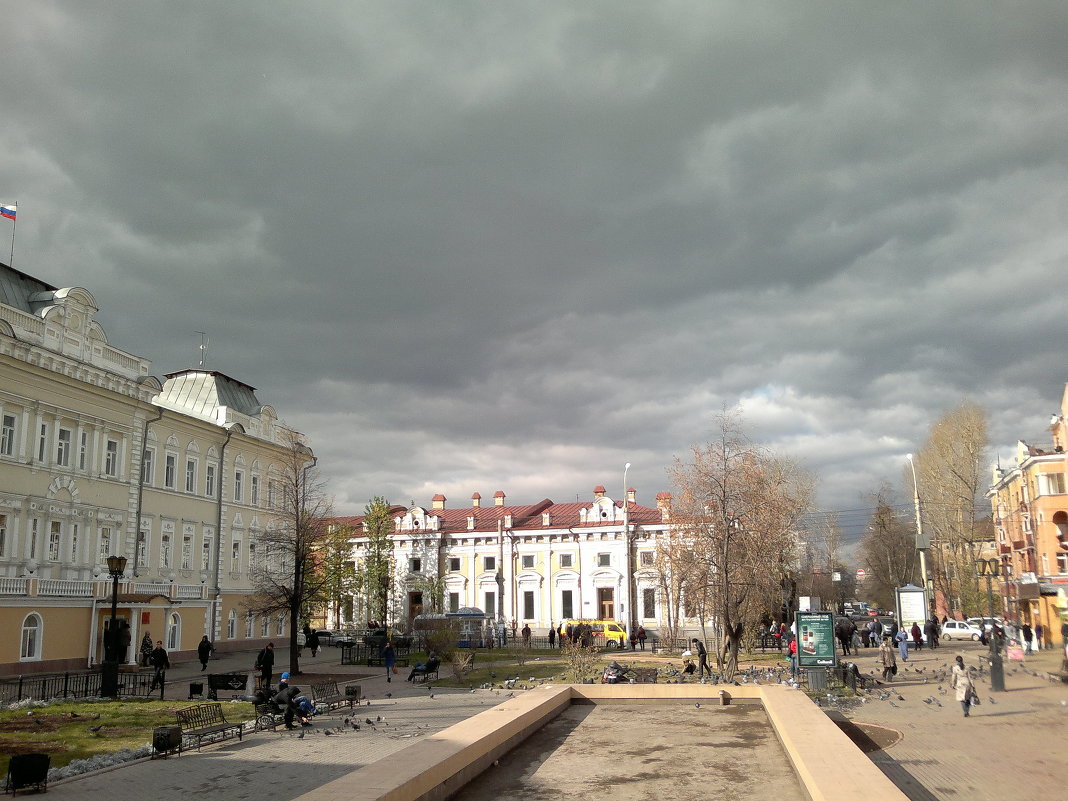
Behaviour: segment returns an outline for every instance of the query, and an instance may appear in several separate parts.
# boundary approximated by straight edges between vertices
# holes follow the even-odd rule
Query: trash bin
[[[176,751],[180,753],[182,740],[182,730],[180,726],[162,726],[154,729],[153,740],[154,756],[165,756],[170,753]]]
[[[50,755],[41,753],[14,754],[10,757],[7,790],[13,793],[17,790],[32,786],[39,791],[47,791],[47,777],[50,764]]]
[[[810,690],[826,690],[828,685],[827,669],[823,668],[809,668],[807,672],[808,680],[808,685]]]
[[[189,699],[191,700],[196,697],[203,698],[204,688],[203,682],[190,682],[189,687]]]

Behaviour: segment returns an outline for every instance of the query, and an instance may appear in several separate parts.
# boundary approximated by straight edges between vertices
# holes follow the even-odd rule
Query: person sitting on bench
[[[417,663],[413,668],[407,680],[411,683],[416,675],[427,675],[437,672],[440,665],[440,660],[434,651],[430,651],[426,663]]]

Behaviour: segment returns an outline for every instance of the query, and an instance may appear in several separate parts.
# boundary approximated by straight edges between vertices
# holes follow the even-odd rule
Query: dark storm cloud
[[[987,406],[996,443],[1037,435],[1060,397],[1065,283],[1068,92],[1064,5],[1034,2],[976,12],[969,3],[783,3],[318,3],[305,7],[263,2],[213,4],[45,2],[23,5],[0,36],[5,53],[0,199],[21,201],[16,266],[53,283],[87,286],[102,304],[101,319],[115,344],[152,358],[158,374],[193,364],[203,330],[211,339],[207,364],[248,382],[291,423],[309,433],[342,511],[353,512],[374,494],[424,502],[438,490],[465,504],[473,491],[530,501],[620,484],[624,461],[643,501],[669,486],[663,469],[690,444],[712,436],[717,411],[741,402],[756,437],[794,454],[821,475],[824,504],[854,507],[860,494],[900,475],[902,454],[917,448],[933,418],[966,395]]]

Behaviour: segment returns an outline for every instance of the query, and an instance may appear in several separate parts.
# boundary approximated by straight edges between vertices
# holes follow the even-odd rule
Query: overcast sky
[[[308,434],[340,515],[358,513],[371,496],[426,504],[440,491],[456,506],[503,489],[512,503],[588,498],[597,483],[619,497],[625,462],[640,503],[671,487],[666,471],[674,456],[711,437],[719,410],[741,404],[752,437],[800,460],[820,478],[820,503],[827,509],[862,509],[881,481],[900,484],[905,453],[918,449],[935,417],[967,396],[987,408],[997,456],[1020,438],[1042,443],[1064,387],[1068,240],[1068,3],[1060,2],[596,2],[106,2],[37,0],[8,7],[2,29],[0,202],[19,201],[14,266],[51,284],[89,288],[112,344],[151,359],[156,376],[195,365],[203,330],[210,339],[206,365],[252,385],[285,421]],[[8,258],[10,223],[0,220],[0,260]]]

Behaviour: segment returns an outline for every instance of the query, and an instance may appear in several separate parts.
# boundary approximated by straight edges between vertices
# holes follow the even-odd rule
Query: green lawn
[[[6,775],[9,758],[12,754],[37,752],[51,754],[51,767],[62,767],[76,759],[84,759],[100,754],[116,752],[124,748],[134,749],[151,743],[153,730],[158,726],[175,725],[174,711],[190,704],[171,701],[130,701],[84,703],[68,702],[52,704],[45,707],[0,710],[0,775]],[[250,703],[226,703],[223,708],[228,721],[253,720],[254,710]]]

